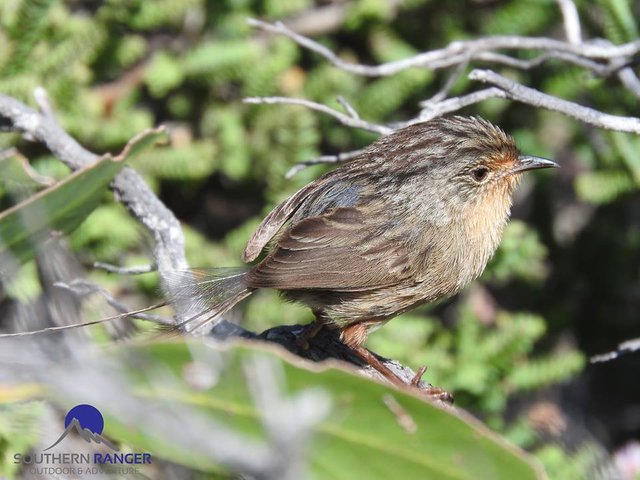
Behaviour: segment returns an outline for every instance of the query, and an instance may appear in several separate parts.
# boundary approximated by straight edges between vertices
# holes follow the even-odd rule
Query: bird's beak
[[[518,157],[518,163],[512,171],[515,173],[520,173],[526,171],[537,169],[548,168],[559,168],[559,165],[555,162],[551,160],[539,157],[531,156],[527,156],[523,155]]]

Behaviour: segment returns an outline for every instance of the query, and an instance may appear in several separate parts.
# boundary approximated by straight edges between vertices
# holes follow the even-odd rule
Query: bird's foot
[[[453,395],[439,387],[434,387],[430,385],[424,387],[420,386],[422,377],[427,370],[427,366],[421,366],[418,370],[411,381],[409,385],[416,390],[422,395],[450,404],[454,403]]]
[[[439,387],[428,386],[426,387],[416,387],[420,394],[425,396],[431,399],[434,399],[451,405],[454,403],[454,399],[453,395]]]
[[[449,393],[438,387],[420,385],[422,377],[428,368],[425,366],[421,367],[416,373],[410,383],[407,383],[401,378],[386,366],[373,354],[368,350],[361,346],[359,347],[351,347],[355,354],[363,360],[370,366],[378,372],[391,383],[401,388],[412,390],[419,394],[432,400],[438,400],[449,404],[453,404],[453,396]]]
[[[309,341],[315,337],[320,331],[323,327],[323,325],[320,321],[316,320],[311,323],[305,326],[303,330],[300,334],[296,336],[296,345],[300,351],[307,351],[310,347]]]

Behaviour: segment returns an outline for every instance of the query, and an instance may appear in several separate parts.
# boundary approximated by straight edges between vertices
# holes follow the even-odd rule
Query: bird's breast
[[[508,210],[503,212],[492,211],[487,215],[479,214],[464,218],[460,217],[447,225],[429,232],[430,239],[429,246],[422,254],[422,267],[416,269],[417,274],[415,279],[421,286],[425,301],[432,301],[436,299],[453,295],[482,274],[486,266],[498,247],[508,216]]]

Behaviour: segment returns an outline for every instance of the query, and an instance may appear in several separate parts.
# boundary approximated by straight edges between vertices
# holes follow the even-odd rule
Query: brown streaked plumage
[[[207,321],[220,315],[258,288],[278,289],[286,298],[308,304],[316,315],[316,325],[337,329],[343,341],[369,361],[362,345],[371,331],[397,315],[421,304],[453,295],[480,275],[497,247],[510,212],[512,194],[521,173],[529,169],[557,166],[549,160],[521,156],[512,138],[497,127],[482,119],[456,116],[408,126],[376,141],[354,160],[330,172],[303,188],[277,207],[264,219],[247,244],[243,259],[251,263],[270,244],[266,257],[243,275],[213,280],[212,285],[217,286],[207,314]]]

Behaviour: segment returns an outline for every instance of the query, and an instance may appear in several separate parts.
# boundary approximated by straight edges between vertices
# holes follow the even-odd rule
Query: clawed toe
[[[411,386],[418,388],[421,381],[422,377],[425,373],[427,369],[426,365],[419,368],[419,369],[414,376],[410,383]]]
[[[453,404],[454,400],[453,395],[446,391],[438,387],[429,386],[429,387],[419,389],[422,394],[427,396],[430,398],[438,400],[448,404]]]
[[[427,370],[427,366],[421,366],[416,373],[410,383],[410,386],[418,390],[421,394],[433,399],[435,399],[452,405],[454,400],[452,395],[444,390],[438,387],[429,386],[425,387],[421,387],[420,384],[422,377]]]

